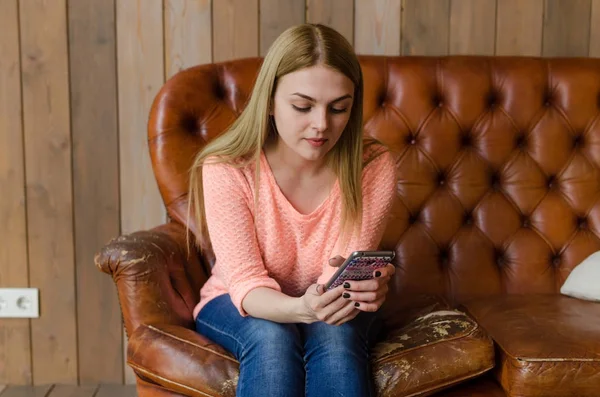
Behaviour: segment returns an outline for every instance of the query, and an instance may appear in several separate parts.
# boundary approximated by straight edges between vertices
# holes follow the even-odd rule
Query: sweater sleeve
[[[330,257],[338,255],[347,258],[353,251],[377,250],[381,242],[395,195],[395,189],[397,181],[394,157],[388,152],[384,152],[366,166],[363,172],[362,186],[363,198],[363,210],[361,227],[355,229],[345,247],[340,247],[340,239],[338,238]],[[337,269],[324,263],[324,269],[317,282],[323,284],[327,282]]]
[[[242,302],[246,295],[252,290],[259,287],[267,287],[281,292],[281,287],[273,278],[269,277],[260,252],[254,225],[254,219],[251,208],[254,202],[251,190],[241,171],[227,164],[205,164],[202,171],[205,212],[208,232],[216,260],[213,269],[213,275],[219,278],[227,288],[233,303],[241,315],[245,317],[249,315],[242,307]]]

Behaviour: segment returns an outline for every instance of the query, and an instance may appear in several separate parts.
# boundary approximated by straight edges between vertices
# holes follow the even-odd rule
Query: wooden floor
[[[135,385],[110,385],[88,386],[60,385],[28,386],[6,386],[0,385],[0,397],[136,397]]]

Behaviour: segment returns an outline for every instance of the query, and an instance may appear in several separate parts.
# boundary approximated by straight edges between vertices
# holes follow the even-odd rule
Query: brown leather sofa
[[[600,304],[562,296],[559,289],[575,266],[600,247],[600,59],[546,59],[511,57],[392,57],[360,56],[365,81],[364,132],[381,140],[399,154],[397,195],[382,246],[397,251],[397,272],[383,312],[387,330],[374,352],[376,384],[380,395],[493,396],[600,396]],[[128,364],[136,370],[139,396],[234,396],[239,365],[227,351],[193,331],[192,311],[214,259],[210,252],[187,251],[184,224],[187,200],[187,172],[193,157],[206,141],[220,133],[241,112],[262,59],[243,59],[230,62],[198,66],[182,71],[167,82],[157,96],[149,118],[148,141],[154,172],[171,221],[166,225],[113,239],[96,257],[96,265],[115,279],[128,336]]]

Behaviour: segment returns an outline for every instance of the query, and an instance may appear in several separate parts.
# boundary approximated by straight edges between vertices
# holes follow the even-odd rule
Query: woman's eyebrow
[[[291,95],[295,95],[303,98],[312,102],[315,102],[315,99],[311,97],[301,93],[296,92]],[[351,98],[353,97],[349,94],[345,94],[347,95],[344,95],[331,101],[330,103],[335,103],[347,98]]]

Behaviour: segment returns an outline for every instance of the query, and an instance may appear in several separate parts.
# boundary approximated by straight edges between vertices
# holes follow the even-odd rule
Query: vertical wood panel
[[[451,0],[450,17],[449,48],[449,54],[488,55],[494,55],[495,49],[496,0]]]
[[[600,0],[592,0],[591,23],[589,51],[589,57],[600,57]]]
[[[112,279],[99,271],[92,265],[93,257],[109,239],[117,235],[120,230],[117,112],[116,49],[114,0],[107,0],[100,2],[84,2],[77,0],[68,0],[72,136],[73,142],[73,179],[75,219],[75,249],[77,284],[77,317],[79,380],[80,384],[95,384],[100,382],[121,383],[123,379],[122,339],[122,324],[117,296]]]
[[[165,0],[165,13],[164,17],[165,29],[165,70],[167,78],[186,68],[200,64],[212,62],[212,38],[211,15],[211,0]]]
[[[26,169],[27,219],[29,242],[28,249],[31,286],[40,288],[40,317],[31,322],[32,340],[33,382],[37,384],[56,382],[67,383],[77,382],[77,344],[75,308],[74,251],[71,156],[66,7],[65,0],[40,1],[20,1],[21,51]]]
[[[544,20],[543,29],[543,56],[587,56],[589,51],[591,0],[570,0],[566,2],[562,0],[545,0]]]
[[[239,58],[259,56],[259,5],[258,0],[216,0],[213,4],[213,58],[214,62],[219,62]]]
[[[542,31],[544,7],[543,0],[498,0],[497,7],[496,42],[496,55],[509,55],[540,56],[542,52]]]
[[[2,0],[0,4],[0,24],[2,31],[0,38],[0,190],[1,194],[0,209],[0,287],[27,287],[29,283],[28,278],[24,164],[20,74],[18,10],[17,0]],[[30,319],[0,319],[0,383],[21,384],[28,384],[32,382],[31,362]]]
[[[353,45],[354,15],[354,0],[307,0],[307,22],[314,23],[320,23],[332,27],[345,36],[348,41]]]
[[[119,155],[120,167],[121,232],[125,234],[154,227],[165,222],[166,213],[158,189],[151,165],[147,142],[147,120],[152,101],[164,82],[163,13],[162,0],[146,0],[144,1],[116,1],[117,23],[117,67],[118,79],[119,133],[120,151]],[[126,366],[125,377],[126,383],[135,383],[135,378],[130,367]],[[123,348],[126,355],[126,341]]]
[[[357,53],[364,54],[393,55],[397,55],[400,53],[401,17],[401,0],[356,0],[355,5],[355,49]]]
[[[147,0],[143,3],[130,1],[117,1],[117,48],[119,111],[119,126],[121,189],[121,224],[123,233],[129,233],[142,229],[149,229],[162,223],[165,218],[165,211],[152,170],[147,141],[147,120],[153,100],[164,82],[163,53],[162,4],[161,0]]]
[[[449,41],[448,37],[449,29],[449,15],[450,5],[449,0],[404,0],[402,20],[402,55],[447,55],[449,48]]]
[[[147,0],[143,3],[130,1],[117,1],[117,23],[119,123],[122,232],[128,233],[157,226],[163,222],[165,212],[152,169],[147,144],[147,120],[152,101],[164,82],[162,26],[162,0]]]
[[[260,23],[260,52],[261,56],[265,56],[274,40],[286,29],[294,25],[300,24],[305,22],[305,0],[260,0],[260,11],[259,15]]]

